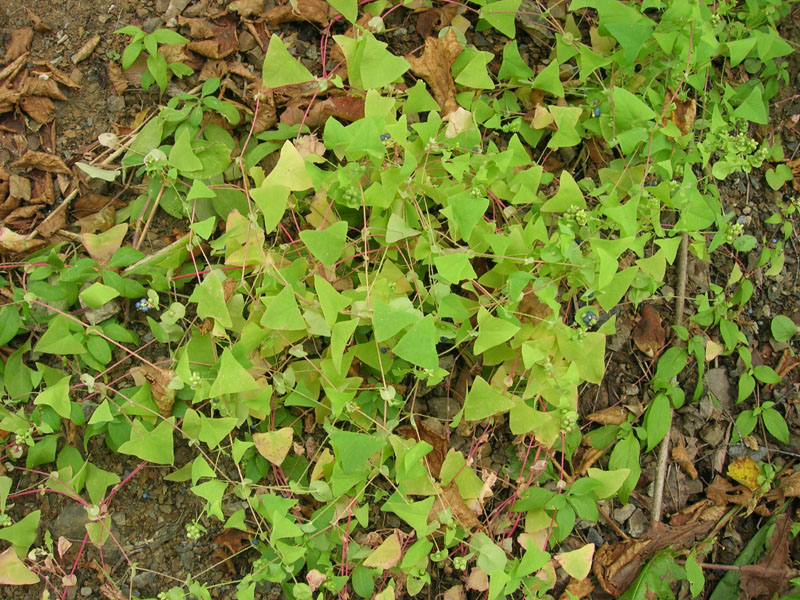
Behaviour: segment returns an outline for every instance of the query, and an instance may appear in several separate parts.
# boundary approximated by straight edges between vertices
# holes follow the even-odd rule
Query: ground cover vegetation
[[[677,597],[764,597],[790,591],[796,573],[789,558],[800,478],[791,463],[724,453],[697,501],[666,520],[662,509],[667,462],[698,478],[687,448],[671,442],[677,412],[703,399],[720,409],[703,375],[722,360],[737,366],[727,444],[790,444],[790,402],[772,391],[790,386],[798,326],[788,315],[777,314],[761,328],[785,354],[769,364],[758,351],[758,329],[748,318],[757,290],[782,272],[800,208],[779,132],[769,128],[771,104],[790,82],[786,58],[794,49],[775,29],[792,5],[774,1],[733,2],[577,0],[550,8],[509,0],[438,4],[330,0],[316,71],[296,58],[276,32],[266,37],[264,65],[236,98],[222,73],[203,77],[191,90],[167,95],[126,134],[107,134],[97,157],[76,164],[88,179],[141,185],[103,230],[39,247],[4,227],[1,240],[19,258],[3,264],[0,346],[6,347],[0,427],[5,433],[0,494],[1,583],[19,586],[44,584],[49,597],[62,597],[77,584],[76,566],[86,547],[122,549],[111,528],[115,496],[140,471],[158,466],[161,478],[184,486],[200,503],[181,533],[191,541],[222,534],[241,568],[224,583],[231,599],[254,599],[270,583],[286,598],[515,597]],[[194,72],[174,50],[194,43],[173,29],[144,30],[134,25],[120,27],[122,71],[139,66],[142,88],[161,93]],[[644,367],[639,393],[588,411],[609,372],[606,347],[622,311],[638,314],[630,345]],[[73,564],[60,560],[72,542],[40,533],[40,511],[13,512],[23,499],[52,493],[86,509],[85,536]],[[754,171],[778,197],[766,234],[730,205],[724,185]],[[604,507],[630,504],[632,496],[651,511],[648,532],[599,545],[582,534],[590,524],[611,521]],[[386,42],[395,10],[427,10],[437,21],[422,47],[402,54]],[[733,566],[707,562],[724,529],[755,513],[760,526]],[[158,599],[211,598],[216,589],[199,573],[178,581],[165,572]],[[137,562],[124,554],[122,574],[95,561],[107,598],[132,598]],[[687,290],[687,265],[713,262],[726,265],[724,279],[693,296]],[[86,450],[101,439],[107,450],[142,461],[124,476],[95,465]],[[184,232],[156,253],[144,253],[142,244],[163,214],[184,225]],[[524,25],[548,50],[541,65],[524,59],[517,44]],[[505,40],[500,54],[471,43],[475,32]],[[238,0],[227,11],[255,19],[257,3]],[[420,410],[433,395],[447,400],[446,416]],[[37,477],[37,486],[21,489],[14,483],[21,472]],[[177,462],[175,447],[189,444],[192,460]],[[275,108],[288,103],[295,115],[278,121]],[[657,471],[643,476],[645,460]]]

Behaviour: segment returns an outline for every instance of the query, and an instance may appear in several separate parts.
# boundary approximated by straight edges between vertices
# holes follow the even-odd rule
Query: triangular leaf
[[[311,253],[316,258],[326,266],[332,266],[340,257],[345,247],[348,227],[346,221],[338,221],[326,229],[322,230],[305,230],[300,232],[299,236]]]
[[[216,378],[209,391],[210,397],[218,397],[224,394],[232,394],[260,389],[258,385],[253,378],[247,371],[236,359],[230,349],[225,348],[220,358],[218,373]]]
[[[439,364],[438,355],[436,349],[436,342],[434,321],[432,315],[427,315],[416,323],[400,340],[393,349],[394,353],[399,357],[424,369],[433,370],[438,368]]]
[[[556,561],[560,564],[567,574],[575,579],[580,580],[585,579],[588,575],[591,568],[595,545],[590,543],[576,550],[559,554],[554,557]]]
[[[0,553],[0,585],[9,585],[13,586],[32,585],[39,583],[39,576],[27,568],[24,563],[20,560],[13,548],[12,546]]]
[[[314,77],[300,62],[290,55],[283,42],[277,35],[273,34],[270,39],[269,45],[265,56],[262,68],[262,80],[265,87],[272,89],[313,81]]]
[[[306,329],[306,324],[302,317],[295,298],[294,291],[291,287],[285,287],[280,293],[271,300],[260,322],[262,326],[275,331],[294,331]]]
[[[278,430],[253,434],[253,441],[258,452],[267,460],[276,466],[280,466],[286,457],[292,445],[293,431],[291,427],[285,427]]]
[[[490,417],[510,410],[515,406],[515,402],[509,397],[507,397],[502,394],[481,377],[477,376],[465,399],[464,406],[464,419],[470,421],[475,421]]]
[[[147,430],[140,420],[134,420],[131,427],[130,439],[119,447],[119,452],[135,456],[141,459],[158,464],[173,464],[174,460],[173,449],[173,432],[172,419],[162,421],[151,431]]]

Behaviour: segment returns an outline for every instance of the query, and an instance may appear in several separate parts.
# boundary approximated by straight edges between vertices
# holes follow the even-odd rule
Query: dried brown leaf
[[[44,246],[46,241],[38,239],[29,239],[4,226],[0,226],[0,252],[8,252],[18,254],[22,254],[36,250]]]
[[[66,101],[67,97],[61,92],[56,81],[48,78],[34,77],[28,76],[23,81],[20,87],[20,91],[23,95],[30,96],[43,96],[57,100]]]
[[[43,96],[29,96],[20,98],[19,107],[38,123],[46,123],[52,120],[55,107],[51,99]]]
[[[54,211],[36,227],[36,230],[42,238],[47,239],[51,237],[57,232],[66,226],[66,210],[57,210]]]
[[[350,122],[356,121],[364,116],[364,99],[359,97],[345,96],[334,96],[321,101],[314,101],[309,110],[309,101],[302,98],[297,99],[289,103],[280,118],[281,123],[292,125],[303,123],[313,129],[320,127],[331,117]]]
[[[291,4],[277,6],[267,11],[263,14],[264,20],[272,25],[277,25],[290,22],[303,21],[307,21],[319,24],[320,26],[327,27],[329,23],[329,18],[333,11],[329,4],[323,0],[298,0],[296,3],[296,8]]]
[[[769,549],[765,555],[758,563],[742,568],[739,572],[741,583],[742,598],[746,600],[758,598],[771,598],[777,596],[790,585],[790,580],[797,575],[797,571],[790,567],[789,542],[792,523],[788,513],[784,513],[777,518],[775,522],[773,532],[766,545]]]
[[[587,418],[589,421],[593,421],[602,425],[620,425],[626,421],[628,416],[629,412],[626,408],[620,405],[615,405],[599,411],[589,414]]]
[[[411,54],[405,56],[413,73],[425,80],[430,87],[434,97],[441,109],[442,114],[446,115],[458,108],[455,96],[455,84],[451,72],[451,66],[462,50],[455,34],[451,28],[443,38],[426,38],[423,53],[419,58]]]
[[[638,349],[646,355],[652,358],[664,345],[666,337],[664,328],[661,324],[661,318],[658,312],[647,304],[642,309],[640,318],[633,330],[632,335],[633,340]]]
[[[60,84],[73,89],[80,89],[80,85],[68,75],[51,64],[47,61],[35,61],[35,67],[32,71],[32,75],[38,77],[44,75]]]
[[[448,509],[459,524],[466,529],[472,529],[480,526],[480,523],[475,512],[468,506],[461,496],[458,488],[455,483],[450,483],[435,500],[432,509],[431,514],[435,516],[444,510]]]
[[[458,584],[451,587],[445,591],[444,596],[444,600],[466,600],[466,593],[463,585]]]
[[[430,453],[424,457],[426,463],[432,476],[438,478],[442,465],[449,448],[446,432],[442,432],[437,426],[438,422],[429,419],[424,421],[419,422],[416,429],[408,424],[397,428],[395,433],[407,439],[426,442],[433,447]]]
[[[674,460],[692,480],[697,479],[698,473],[692,461],[682,440],[681,440],[679,444],[673,446],[671,453],[673,462]]]
[[[113,88],[117,95],[121,95],[128,87],[128,82],[124,75],[120,66],[115,61],[108,61],[107,66],[107,70],[108,76]]]
[[[215,34],[211,23],[205,18],[188,17],[178,16],[178,23],[182,26],[189,26],[189,37],[195,40],[201,40],[213,38]]]
[[[489,589],[489,579],[487,573],[478,567],[476,567],[471,570],[465,587],[469,590],[474,590],[478,592],[483,592]]]
[[[40,17],[29,8],[26,8],[26,12],[29,19],[33,25],[33,29],[38,32],[47,32],[52,31],[52,28],[44,23],[43,22]]]
[[[161,415],[166,418],[170,416],[174,402],[176,390],[168,388],[171,381],[177,376],[174,370],[158,369],[144,362],[139,369],[151,386],[151,392]],[[227,531],[235,531],[233,530],[224,530]]]
[[[238,49],[238,39],[236,29],[236,18],[230,15],[212,22],[210,25],[213,35],[210,39],[190,42],[186,45],[190,50],[205,57],[215,59],[221,59],[231,54]]]
[[[587,596],[593,592],[595,588],[595,585],[589,577],[579,580],[572,577],[564,592],[559,596],[559,600],[568,600],[581,599]]]
[[[109,204],[103,208],[76,221],[75,223],[80,229],[80,233],[95,233],[107,231],[115,224],[115,210],[114,206]]]
[[[30,201],[32,196],[32,187],[30,179],[17,175],[11,174],[9,181],[9,185],[8,192],[11,197],[23,200],[24,201]]]
[[[53,205],[55,197],[52,175],[45,172],[41,172],[39,173],[35,173],[33,179],[33,186],[31,194],[32,202],[39,204]]]
[[[18,160],[11,164],[12,167],[17,168],[29,167],[53,173],[71,174],[65,163],[58,157],[49,153],[27,150],[23,156]]]
[[[88,39],[76,53],[72,55],[71,60],[74,65],[88,58],[99,44],[102,38],[101,34],[97,34]]]
[[[33,29],[29,27],[25,27],[11,31],[11,38],[5,54],[5,61],[8,62],[12,61],[18,58],[28,51],[34,33]]]
[[[605,449],[598,449],[590,446],[585,451],[575,469],[575,475],[580,476],[586,474],[589,468],[605,453]]]
[[[693,99],[682,100],[675,97],[669,92],[665,98],[665,102],[664,111],[668,108],[670,100],[675,104],[675,109],[670,112],[669,120],[673,122],[681,132],[684,135],[688,134],[691,130],[696,117],[696,101]]]
[[[242,18],[248,18],[260,14],[263,9],[264,4],[264,0],[235,0],[227,6],[227,10],[238,13]]]

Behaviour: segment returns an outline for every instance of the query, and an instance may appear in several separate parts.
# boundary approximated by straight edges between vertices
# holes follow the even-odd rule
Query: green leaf
[[[768,122],[768,110],[763,98],[762,89],[760,85],[754,85],[751,91],[738,107],[734,110],[733,115],[735,118],[748,120],[761,125],[766,125]]]
[[[369,32],[365,31],[362,36],[356,39],[341,35],[334,36],[334,40],[341,49],[345,57],[349,82],[351,86],[364,91],[372,89],[379,90],[399,79],[410,67],[409,63],[402,57],[396,56],[387,50],[387,44],[379,41]]]
[[[388,304],[376,299],[372,302],[373,315],[373,327],[375,342],[382,342],[393,336],[408,326],[421,320],[422,316],[419,310],[415,309],[407,297],[393,298]]]
[[[749,397],[755,389],[755,378],[749,372],[745,372],[740,375],[738,386],[737,404]]]
[[[539,73],[531,84],[533,88],[545,91],[557,97],[564,97],[564,89],[560,79],[559,62],[554,60],[541,71]]]
[[[111,170],[102,169],[83,162],[77,162],[74,164],[92,178],[99,179],[109,182],[113,181],[121,172],[119,169]]]
[[[203,168],[203,164],[194,152],[191,145],[189,127],[182,127],[176,136],[175,143],[169,153],[168,160],[170,166],[174,167],[180,171],[197,171]]]
[[[648,561],[635,581],[620,598],[620,600],[644,600],[652,598],[664,599],[676,597],[671,587],[674,582],[684,578],[683,570],[676,562],[669,549],[657,554]]]
[[[558,192],[549,199],[540,209],[543,212],[567,212],[573,205],[582,209],[586,209],[586,204],[584,196],[577,183],[569,172],[565,168],[560,175]]]
[[[481,308],[478,313],[477,320],[479,324],[478,329],[478,334],[474,344],[474,350],[475,354],[479,354],[512,338],[520,329],[520,327],[508,321],[492,316],[486,309]]]
[[[766,365],[756,365],[753,370],[753,375],[759,382],[770,385],[775,385],[781,382],[781,377],[770,367]]]
[[[271,299],[260,322],[261,325],[271,330],[278,331],[297,331],[306,329],[306,324],[299,310],[295,297],[295,292],[291,286],[286,286],[278,295]]]
[[[69,397],[69,386],[70,376],[65,376],[58,381],[55,385],[49,385],[42,392],[38,394],[34,402],[35,405],[46,405],[52,407],[60,417],[70,418],[71,408]]]
[[[234,394],[259,389],[258,385],[250,374],[238,361],[229,348],[225,348],[220,358],[219,363],[218,373],[209,391],[209,397],[219,397],[225,394]]]
[[[16,554],[21,558],[26,556],[30,548],[36,539],[41,513],[40,509],[30,513],[13,525],[0,529],[0,538],[11,543]]]
[[[434,264],[438,273],[446,283],[457,284],[466,279],[475,279],[477,276],[471,264],[469,255],[466,252],[457,251],[450,253],[434,257]]]
[[[640,98],[624,88],[614,86],[612,94],[614,105],[614,114],[616,121],[617,128],[623,130],[628,129],[641,122],[655,119],[656,115],[652,108]]]
[[[325,321],[329,328],[333,327],[337,320],[338,316],[343,309],[350,305],[350,300],[346,297],[338,292],[330,283],[318,275],[314,274],[314,284],[317,295]]]
[[[439,365],[438,354],[436,350],[436,335],[433,316],[427,314],[424,318],[415,323],[393,348],[394,353],[401,358],[424,369],[431,370],[437,369]]]
[[[211,516],[217,517],[221,522],[225,519],[222,510],[222,502],[227,485],[224,481],[214,480],[209,480],[190,488],[190,491],[202,499],[206,500],[205,512]]]
[[[299,236],[314,257],[328,267],[334,265],[341,255],[346,244],[348,226],[346,221],[339,221],[322,230],[305,230],[300,232]]]
[[[259,186],[250,190],[250,194],[264,217],[264,233],[272,233],[277,227],[283,217],[287,207],[290,190],[287,186],[276,182],[271,182],[266,180]]]
[[[158,464],[173,464],[174,460],[173,451],[173,426],[172,419],[162,420],[153,430],[148,431],[140,420],[133,421],[129,440],[120,446],[119,452],[135,456],[141,459]]]
[[[39,576],[27,568],[17,555],[13,547],[9,547],[0,554],[0,585],[18,586],[25,585],[34,585],[40,582]]]
[[[516,14],[520,6],[521,0],[501,0],[489,3],[482,7],[479,13],[480,18],[484,19],[497,30],[505,36],[513,39],[516,33],[515,26]]]
[[[515,40],[504,45],[503,52],[503,59],[498,74],[498,78],[507,80],[516,79],[527,79],[534,76],[534,72],[522,58],[519,52],[517,41]]]
[[[769,168],[765,173],[765,177],[768,183],[773,190],[778,190],[783,187],[785,183],[793,180],[793,174],[790,168],[784,164],[779,164],[775,169]]]
[[[116,289],[100,283],[96,282],[85,289],[79,294],[84,303],[92,309],[98,309],[120,295]]]
[[[378,436],[340,430],[328,425],[326,429],[330,437],[331,446],[333,447],[336,460],[340,463],[345,474],[349,474],[360,470],[369,465],[369,459],[385,446],[386,441]]]
[[[168,29],[156,29],[150,36],[160,44],[169,45],[184,44],[189,42],[189,40],[175,31]]]
[[[438,104],[428,91],[423,79],[418,79],[416,83],[407,93],[406,101],[403,106],[403,110],[405,114],[435,111],[441,110]]]
[[[267,460],[274,465],[279,466],[283,463],[292,445],[293,437],[293,431],[291,427],[285,427],[277,430],[260,433],[254,433],[252,439],[257,451]]]
[[[585,579],[588,575],[591,568],[595,545],[592,543],[585,545],[578,549],[568,552],[558,554],[554,556],[555,561],[563,568],[566,573],[575,579],[580,580]]]
[[[494,56],[491,52],[480,51],[471,47],[466,47],[459,55],[453,63],[451,69],[453,75],[456,83],[469,88],[480,89],[494,89],[494,83],[488,73],[487,65],[493,60]]]
[[[428,524],[428,516],[435,500],[433,496],[417,502],[411,502],[402,498],[399,494],[395,493],[381,506],[381,511],[392,512],[414,529],[419,539],[424,539],[432,526]]]
[[[630,469],[624,468],[606,471],[590,467],[587,471],[588,477],[599,484],[592,492],[598,500],[602,500],[610,498],[616,494],[630,475]]]
[[[221,326],[227,329],[231,328],[233,324],[231,318],[225,299],[225,294],[222,284],[221,277],[225,277],[221,271],[214,269],[206,275],[202,283],[194,288],[188,301],[197,303],[197,314],[201,319],[212,318]]]
[[[618,497],[623,504],[627,503],[630,494],[635,488],[641,474],[640,459],[640,445],[635,435],[631,433],[617,442],[614,447],[609,458],[609,469],[618,469],[627,468],[630,472],[626,480],[619,489]]]
[[[291,141],[287,140],[283,144],[277,164],[275,166],[263,182],[273,186],[277,185],[286,187],[291,191],[302,191],[313,187],[313,183],[307,171],[305,161],[297,149]],[[275,190],[280,193],[279,189]]]
[[[785,444],[789,444],[789,432],[788,427],[782,415],[776,410],[772,408],[768,408],[763,410],[761,414],[764,425],[768,432],[773,435],[776,439]]]
[[[648,451],[655,447],[666,435],[671,425],[672,414],[669,397],[663,392],[657,394],[652,401],[645,414],[644,424],[647,434],[647,445],[646,450]]]
[[[121,481],[119,475],[102,469],[89,462],[87,465],[87,471],[85,485],[89,494],[90,500],[94,503],[98,503],[105,497],[108,487],[115,485]]]
[[[267,88],[273,89],[313,81],[314,77],[300,62],[290,55],[283,42],[277,35],[272,34],[263,63],[262,72],[263,85]]]
[[[552,148],[570,147],[579,144],[582,140],[578,122],[583,111],[581,108],[572,106],[564,107],[554,105],[549,107],[549,111],[553,117],[556,127],[556,132],[549,141],[547,147]]]
[[[235,417],[224,417],[220,418],[200,417],[201,427],[199,437],[200,441],[206,443],[211,450],[215,449],[224,438],[233,430],[239,420]]]
[[[465,398],[464,407],[464,418],[468,421],[478,421],[510,410],[515,407],[515,402],[509,397],[502,394],[485,380],[481,376],[477,376]]]
[[[358,0],[327,0],[327,2],[351,23],[355,24],[358,16]]]
[[[797,327],[793,321],[790,318],[783,315],[778,315],[771,320],[771,332],[774,339],[778,342],[787,342],[793,338],[797,333]]]
[[[47,330],[42,336],[34,349],[36,352],[63,355],[72,354],[82,354],[86,352],[86,349],[76,335],[72,334],[69,328],[69,319],[61,315],[57,315],[50,324]]]
[[[687,558],[685,564],[685,572],[690,585],[690,589],[693,599],[700,595],[705,585],[705,580],[702,569],[697,562],[696,553],[694,549]]]
[[[420,232],[413,228],[408,226],[405,220],[400,216],[393,212],[390,216],[387,224],[385,240],[387,244],[392,244],[402,239],[418,235]]]
[[[18,334],[21,321],[19,316],[19,312],[16,306],[10,304],[0,308],[0,347],[4,346]]]

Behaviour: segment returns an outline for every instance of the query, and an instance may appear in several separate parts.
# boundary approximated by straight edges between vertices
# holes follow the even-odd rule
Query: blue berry
[[[383,141],[387,141],[387,140],[391,139],[391,135],[388,133],[384,133],[380,135],[380,139]]]
[[[772,238],[772,244],[777,244],[777,240],[778,241],[776,238]]]
[[[388,348],[386,347],[382,347],[381,346],[380,351],[382,354],[386,354],[388,352]]]
[[[600,116],[601,115],[601,111],[600,108],[594,108],[592,112],[593,116],[596,118]]]
[[[440,342],[442,343],[446,343],[448,340],[448,338],[444,336],[440,336]]]
[[[141,498],[146,500],[148,498],[148,494],[145,492],[143,492],[141,496],[141,497],[143,497]]]
[[[590,311],[583,316],[583,321],[587,326],[592,327],[597,323],[598,319],[597,315],[594,312]]]
[[[479,152],[479,148],[477,146],[472,148],[472,152],[477,153]]]

